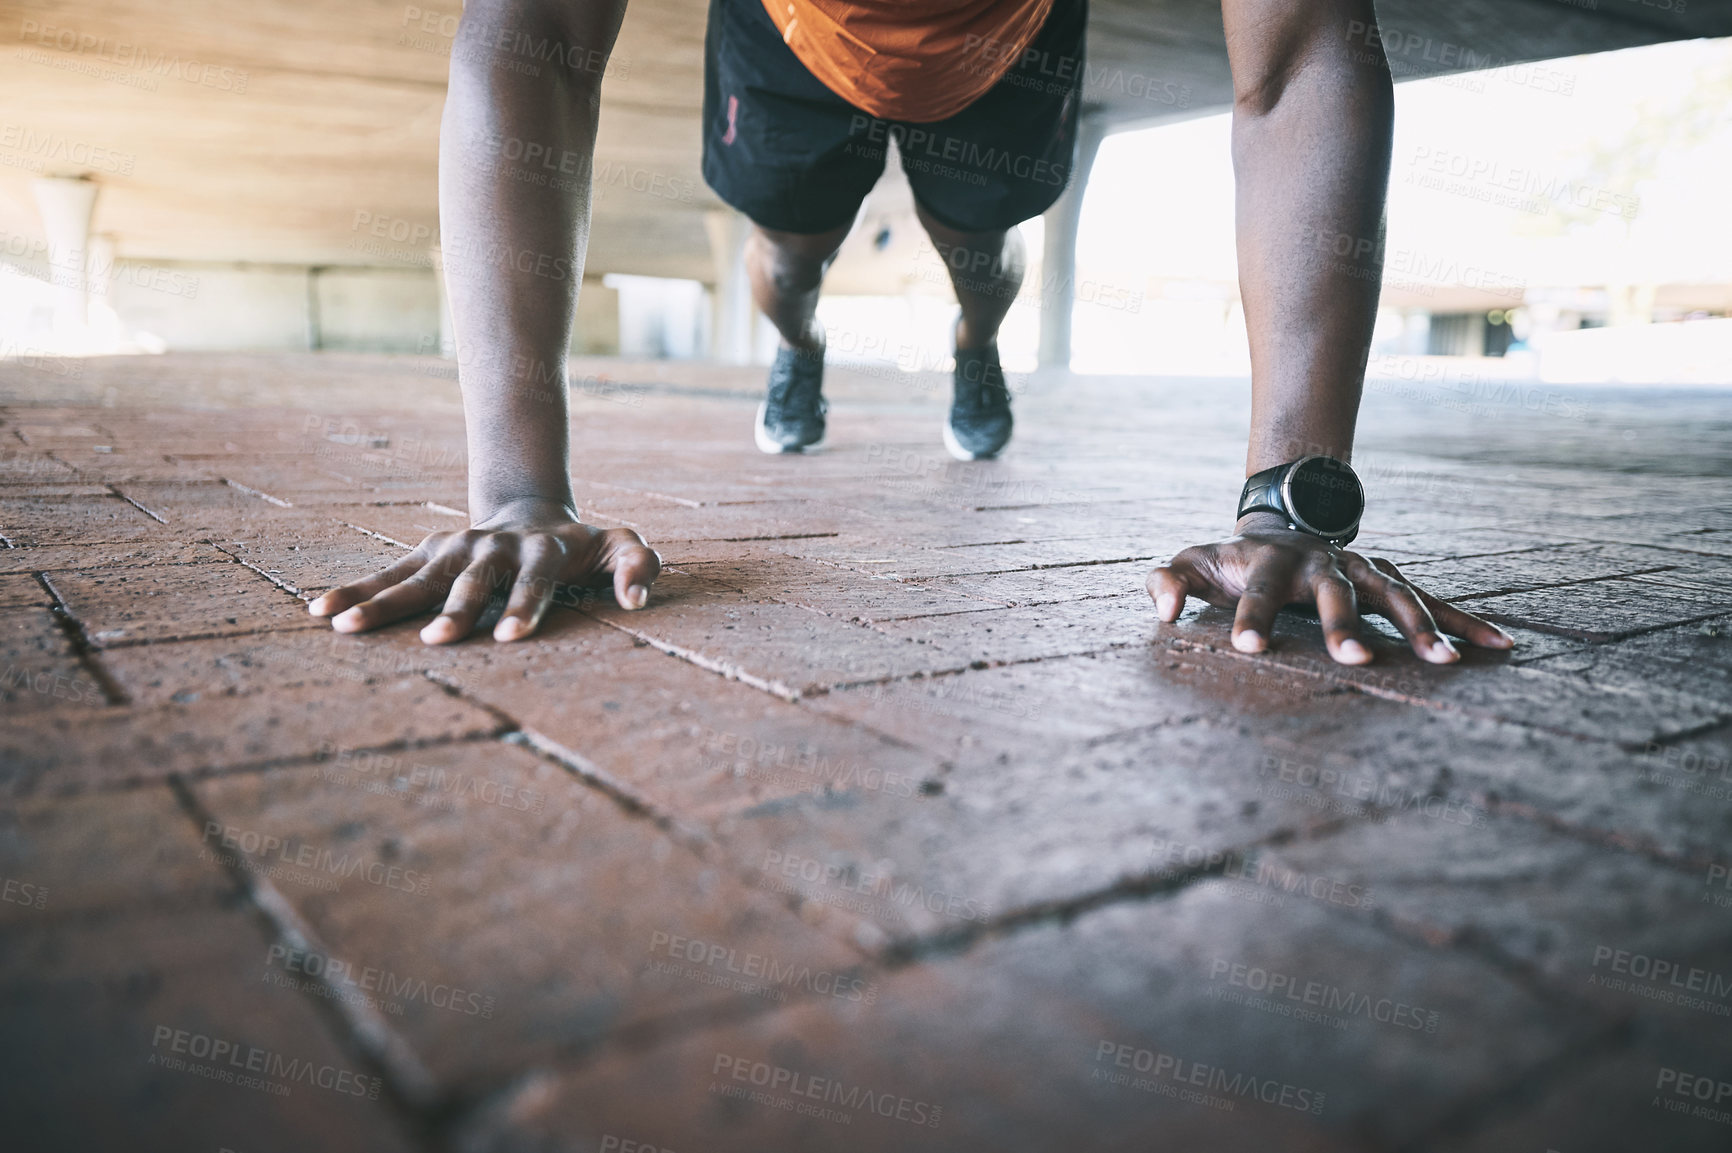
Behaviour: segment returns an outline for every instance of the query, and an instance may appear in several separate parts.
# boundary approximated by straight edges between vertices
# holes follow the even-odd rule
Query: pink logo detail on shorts
[[[738,101],[736,97],[730,95],[728,99],[728,129],[722,140],[723,144],[731,145],[736,139]]]

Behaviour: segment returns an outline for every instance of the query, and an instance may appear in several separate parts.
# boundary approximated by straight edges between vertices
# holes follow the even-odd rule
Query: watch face
[[[1315,456],[1300,462],[1284,483],[1289,512],[1302,526],[1322,536],[1331,537],[1346,533],[1356,525],[1364,510],[1364,497],[1360,482],[1349,466],[1332,458]]]

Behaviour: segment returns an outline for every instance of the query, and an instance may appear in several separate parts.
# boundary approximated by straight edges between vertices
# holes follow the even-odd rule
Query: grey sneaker
[[[827,404],[821,396],[823,356],[781,347],[770,372],[767,397],[758,410],[754,440],[761,451],[771,454],[798,452],[819,446],[825,436]]]
[[[994,458],[1010,440],[1013,424],[1009,394],[996,347],[992,345],[984,349],[956,351],[953,381],[953,401],[944,430],[944,445],[954,458],[964,461]]]

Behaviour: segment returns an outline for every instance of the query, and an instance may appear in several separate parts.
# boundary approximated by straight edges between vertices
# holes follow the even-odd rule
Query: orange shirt
[[[882,119],[929,123],[954,115],[989,90],[1017,61],[1039,33],[1054,0],[763,0],[766,10],[797,58],[828,88],[855,106]]]

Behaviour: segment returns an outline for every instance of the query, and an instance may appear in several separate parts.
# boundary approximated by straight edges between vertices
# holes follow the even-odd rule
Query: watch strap
[[[1275,466],[1258,472],[1247,479],[1241,493],[1237,515],[1241,518],[1251,512],[1267,511],[1276,513],[1286,518],[1289,514],[1282,501],[1281,485],[1287,471],[1292,467],[1290,463]]]

